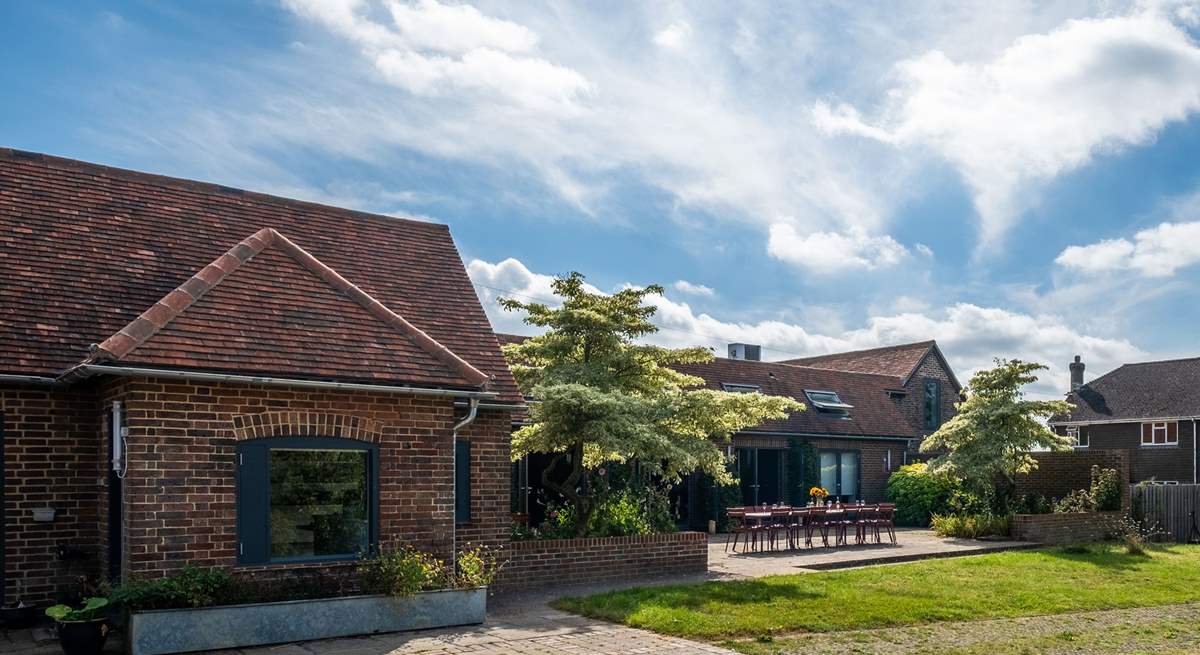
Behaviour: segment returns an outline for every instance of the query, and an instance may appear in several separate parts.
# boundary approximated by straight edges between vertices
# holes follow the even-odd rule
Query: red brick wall
[[[129,472],[125,481],[126,572],[138,575],[160,574],[187,565],[236,566],[235,446],[238,440],[264,436],[339,436],[368,440],[380,445],[380,539],[383,544],[410,545],[446,558],[451,552],[453,517],[453,450],[450,430],[458,415],[449,398],[344,391],[308,390],[156,380],[128,381],[123,394],[128,436]],[[497,546],[508,539],[508,467],[497,465],[508,444],[508,416],[500,412],[482,410],[476,422],[460,436],[480,443],[472,448],[473,520],[461,529],[460,537]],[[245,571],[294,569],[291,565],[238,567]]]
[[[905,387],[906,395],[898,401],[900,409],[918,434],[925,435],[931,434],[933,430],[926,430],[924,422],[924,380],[931,378],[941,381],[940,388],[941,418],[943,424],[956,414],[955,404],[959,402],[958,391],[951,380],[950,374],[942,365],[938,357],[930,353],[925,357]]]
[[[1089,513],[1062,513],[1031,515],[1027,514],[1014,515],[1011,526],[1012,537],[1017,540],[1051,544],[1057,544],[1104,539],[1111,528],[1112,523],[1122,516],[1122,512],[1091,512]]]
[[[1038,462],[1038,467],[1029,473],[1017,477],[1016,494],[1040,494],[1052,499],[1061,499],[1074,490],[1091,488],[1091,467],[1096,464],[1102,468],[1112,468],[1117,470],[1123,480],[1127,480],[1129,475],[1129,462],[1127,450],[1107,450],[1090,448],[1064,452],[1046,452],[1032,454]],[[1128,485],[1122,485],[1123,503],[1128,503]]]
[[[103,473],[97,418],[102,410],[94,385],[67,391],[38,387],[0,386],[0,410],[4,422],[6,575],[8,600],[13,600],[20,589],[25,600],[42,603],[55,599],[61,593],[73,590],[73,577],[98,572],[96,557],[101,531],[96,500],[99,490],[96,482]],[[56,556],[59,544],[85,551],[89,560],[64,562]],[[34,522],[33,509],[52,508],[56,513],[53,522]]]
[[[700,573],[707,570],[707,535],[698,531],[648,536],[516,541],[506,547],[501,558],[505,563],[493,589],[512,590],[685,573]]]

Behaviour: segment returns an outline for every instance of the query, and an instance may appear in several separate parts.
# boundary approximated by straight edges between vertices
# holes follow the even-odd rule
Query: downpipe
[[[453,508],[451,512],[456,513],[457,505],[457,443],[459,430],[473,423],[476,419],[480,404],[479,397],[470,397],[467,415],[452,427],[452,474],[455,478],[452,487]],[[457,519],[452,514],[452,535],[451,570],[457,572]]]

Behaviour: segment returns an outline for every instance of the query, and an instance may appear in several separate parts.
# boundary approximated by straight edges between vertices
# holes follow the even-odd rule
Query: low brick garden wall
[[[699,531],[644,536],[514,541],[506,546],[500,558],[506,562],[492,588],[505,591],[548,587],[553,585],[574,584],[707,571],[708,558],[707,535]]]
[[[1119,512],[1060,513],[1042,514],[1019,514],[1012,516],[1011,533],[1013,539],[1049,544],[1062,544],[1075,542],[1099,540],[1105,538],[1112,524],[1124,514]]]

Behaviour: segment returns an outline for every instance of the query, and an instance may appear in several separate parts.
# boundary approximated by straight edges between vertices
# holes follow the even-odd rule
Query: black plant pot
[[[107,619],[97,619],[92,621],[64,622],[57,623],[57,628],[60,645],[66,655],[99,655],[103,649],[107,638],[108,628]]]
[[[8,607],[0,608],[0,625],[7,629],[21,629],[30,627],[41,617],[41,611],[36,606],[30,605],[17,607]]]

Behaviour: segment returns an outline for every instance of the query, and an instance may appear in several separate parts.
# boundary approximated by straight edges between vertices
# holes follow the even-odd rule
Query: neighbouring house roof
[[[1067,395],[1067,400],[1075,406],[1069,416],[1054,418],[1051,423],[1094,422],[1191,417],[1200,415],[1200,358],[1182,359],[1126,364],[1078,388]]]
[[[382,216],[14,150],[0,149],[0,320],[0,373],[57,377],[81,362],[94,362],[384,384],[476,388],[485,382],[504,402],[521,400],[446,225]]]
[[[826,369],[885,375],[899,378],[902,385],[907,383],[916,372],[921,363],[931,352],[939,358],[944,368],[957,388],[962,388],[934,340],[853,351],[784,360],[780,363]]]
[[[703,378],[708,388],[720,390],[726,385],[756,385],[762,394],[792,397],[808,405],[807,411],[795,413],[786,419],[767,422],[743,432],[750,433],[760,431],[802,434],[826,434],[843,437],[858,436],[920,438],[888,393],[896,384],[895,378],[890,376],[830,370],[770,362],[717,358],[708,363],[674,366],[681,372]],[[854,406],[848,412],[848,418],[838,418],[833,414],[818,412],[805,391],[835,391],[842,403]]]
[[[509,345],[522,343],[529,338],[528,336],[508,334],[504,333],[496,333],[496,337],[501,345]]]

